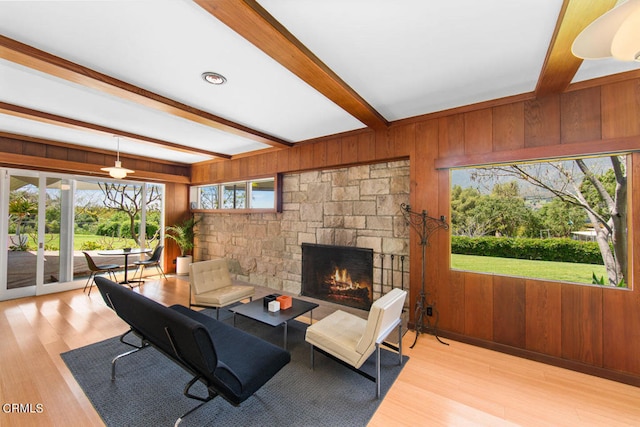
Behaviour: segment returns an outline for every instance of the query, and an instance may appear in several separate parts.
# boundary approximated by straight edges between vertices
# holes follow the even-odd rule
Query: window
[[[631,156],[615,155],[596,157],[568,159],[521,164],[497,165],[451,170],[451,267],[459,270],[608,286],[626,287],[628,282],[627,240],[627,172]]]
[[[192,187],[191,192],[191,204],[193,209],[214,210],[220,209],[227,210],[266,209],[275,209],[276,205],[275,178],[267,178],[248,181],[243,181]]]

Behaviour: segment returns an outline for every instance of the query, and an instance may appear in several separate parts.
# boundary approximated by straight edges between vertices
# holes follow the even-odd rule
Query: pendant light
[[[122,179],[126,177],[128,173],[134,173],[134,171],[129,169],[124,168],[121,166],[121,162],[119,156],[119,149],[120,137],[115,136],[117,143],[117,158],[115,162],[115,167],[109,167],[101,168],[102,171],[109,172],[110,176],[116,179]]]
[[[623,61],[640,61],[640,0],[628,0],[596,19],[579,34],[572,46],[572,53],[576,56],[583,59],[598,59],[611,57]]]

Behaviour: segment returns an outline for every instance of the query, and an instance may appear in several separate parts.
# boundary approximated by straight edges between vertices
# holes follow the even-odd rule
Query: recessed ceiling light
[[[225,83],[227,81],[225,77],[220,74],[213,72],[205,72],[203,73],[202,74],[202,78],[208,83],[216,85],[221,85]]]

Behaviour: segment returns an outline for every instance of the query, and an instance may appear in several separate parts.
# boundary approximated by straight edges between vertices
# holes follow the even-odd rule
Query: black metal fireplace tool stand
[[[413,344],[409,347],[412,348],[416,345],[419,335],[427,331],[431,330],[438,341],[443,344],[448,345],[439,338],[437,334],[437,326],[439,314],[435,309],[436,320],[432,329],[430,319],[433,315],[435,307],[427,301],[428,296],[425,286],[426,258],[426,249],[429,237],[436,231],[440,229],[448,229],[448,225],[445,220],[445,217],[435,218],[428,216],[426,210],[419,212],[412,211],[410,205],[402,203],[400,207],[406,222],[419,234],[422,250],[421,292],[416,301],[415,314],[415,327],[416,335]]]

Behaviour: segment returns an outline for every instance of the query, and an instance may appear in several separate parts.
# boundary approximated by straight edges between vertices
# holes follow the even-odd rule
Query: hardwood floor
[[[446,426],[473,425],[499,426],[504,425],[542,426],[640,426],[640,389],[634,387],[451,341],[449,346],[441,345],[430,335],[422,335],[414,349],[408,349],[415,336],[411,330],[404,337],[405,353],[411,357],[369,424],[373,426],[408,425],[439,425]],[[99,426],[103,423],[60,358],[60,353],[120,334],[128,329],[102,301],[95,287],[90,297],[79,290],[44,296],[0,302],[0,426]],[[149,281],[141,287],[140,292],[165,304],[186,303],[188,296],[188,282],[171,277],[170,280]],[[7,413],[7,404],[20,404],[31,413]]]

